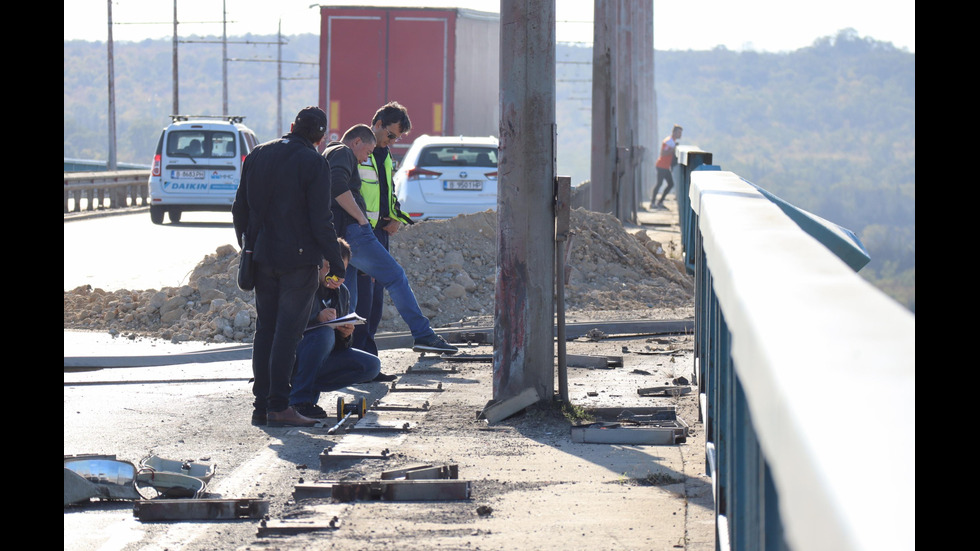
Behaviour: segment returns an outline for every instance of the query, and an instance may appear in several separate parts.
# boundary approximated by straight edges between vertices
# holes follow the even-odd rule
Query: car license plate
[[[202,170],[175,170],[172,174],[172,178],[177,179],[188,180],[201,180],[205,179],[205,172]]]
[[[483,182],[479,180],[446,180],[443,182],[444,190],[465,190],[482,191],[483,186]]]

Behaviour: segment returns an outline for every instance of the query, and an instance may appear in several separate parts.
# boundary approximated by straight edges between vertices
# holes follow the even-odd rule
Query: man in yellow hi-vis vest
[[[411,218],[402,212],[395,196],[395,191],[392,183],[393,161],[389,146],[411,130],[411,122],[405,107],[396,102],[391,102],[378,109],[373,118],[371,127],[378,142],[370,157],[358,167],[361,180],[361,193],[374,234],[387,251],[389,247],[389,237],[397,233],[403,223],[413,224]],[[374,337],[382,317],[384,286],[360,270],[348,270],[348,276],[357,278],[356,313],[367,320],[366,324],[356,326],[351,346],[377,355],[377,347]],[[380,372],[375,381],[394,381],[395,376]]]
[[[331,142],[323,152],[329,163],[331,195],[334,199],[336,222],[344,230],[338,230],[350,246],[351,256],[346,275],[352,267],[361,271],[377,281],[389,294],[400,315],[408,326],[414,339],[413,350],[423,352],[457,353],[458,349],[448,343],[434,332],[427,317],[422,313],[404,270],[380,242],[371,223],[361,191],[360,163],[367,161],[377,142],[371,127],[365,124],[358,124],[348,130],[340,142]],[[351,308],[357,311],[357,276],[350,279]]]

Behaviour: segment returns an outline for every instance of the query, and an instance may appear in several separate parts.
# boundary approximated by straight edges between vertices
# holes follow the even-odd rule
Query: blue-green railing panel
[[[858,276],[852,268],[791,218],[766,195],[734,174],[720,171],[692,171],[689,194],[695,259],[695,357],[706,436],[706,452],[715,490],[718,549],[843,549],[914,549],[915,445],[914,316]],[[873,432],[858,429],[874,425]]]
[[[870,255],[856,234],[850,230],[797,207],[746,180],[749,185],[754,186],[762,195],[777,205],[806,232],[814,237],[850,266],[854,271],[858,271],[870,261]],[[696,171],[711,170],[720,171],[722,167],[712,164],[713,155],[695,146],[677,146],[678,164],[673,168],[678,205],[678,212],[682,246],[686,270],[693,275],[695,268],[695,258],[693,254],[694,236],[697,230],[690,206],[690,189],[691,175]]]
[[[746,182],[755,187],[763,195],[782,209],[785,214],[805,231],[823,244],[855,271],[858,271],[870,262],[870,255],[856,234],[852,231],[795,206],[750,182]]]

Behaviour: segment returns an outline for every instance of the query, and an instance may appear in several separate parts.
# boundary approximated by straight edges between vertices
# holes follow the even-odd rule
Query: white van
[[[255,133],[243,124],[243,116],[195,116],[171,115],[172,123],[163,130],[156,150],[148,183],[149,187],[151,222],[162,225],[165,212],[173,224],[179,222],[183,211],[230,211],[239,185],[243,159],[258,143]]]

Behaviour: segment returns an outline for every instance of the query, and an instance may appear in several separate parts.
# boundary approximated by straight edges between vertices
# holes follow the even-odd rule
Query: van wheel
[[[159,225],[163,224],[164,215],[165,209],[161,206],[150,206],[150,215],[152,223]]]
[[[168,212],[168,216],[171,223],[179,223],[181,218],[182,212],[180,209],[172,208]]]

